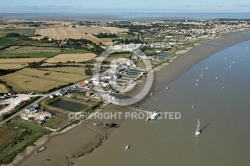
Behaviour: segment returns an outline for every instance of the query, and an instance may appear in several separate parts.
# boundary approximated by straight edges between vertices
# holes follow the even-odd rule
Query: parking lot
[[[4,109],[0,109],[0,115],[4,114],[10,111],[17,106],[22,104],[23,103],[24,103],[31,99],[31,97],[34,97],[38,95],[19,94],[15,95],[15,97],[11,97],[7,99],[1,100],[0,101],[1,106],[3,104],[8,104],[8,106],[3,108]]]

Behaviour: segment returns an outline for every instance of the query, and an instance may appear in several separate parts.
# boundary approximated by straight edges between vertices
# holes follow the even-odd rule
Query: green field
[[[76,74],[83,75],[85,71],[85,68],[81,67],[51,67],[47,68],[39,68],[39,70],[50,71],[58,72],[61,73],[67,73]]]
[[[102,38],[100,39],[104,42],[112,42],[113,39],[118,39],[116,38]]]
[[[123,34],[119,35],[119,39],[120,38],[124,40],[127,40],[125,39],[130,40],[137,39],[138,38],[137,35],[136,35]]]
[[[16,118],[7,123],[7,127],[10,128],[14,128],[18,127],[21,132],[13,138],[8,141],[7,143],[0,147],[0,164],[6,163],[10,163],[18,153],[22,152],[27,146],[31,146],[32,145],[41,137],[46,134],[50,133],[50,131],[46,129],[43,128],[43,127],[27,121],[25,121],[20,118]]]
[[[39,93],[47,92],[53,90],[62,86],[64,86],[84,80],[90,77],[86,75],[84,75],[84,69],[80,74],[76,74],[79,72],[74,72],[73,68],[67,72],[69,73],[64,72],[48,71],[35,69],[25,68],[24,69],[2,76],[0,76],[0,79],[6,82],[6,84],[12,87],[14,91],[19,92],[29,92],[33,91]],[[72,73],[71,72],[72,69]]]
[[[65,54],[75,54],[73,53],[78,54],[84,53],[88,53],[92,52],[87,50],[81,49],[64,49],[62,53]]]
[[[114,53],[109,55],[105,60],[106,61],[110,61],[115,60],[120,58],[124,58],[131,59],[132,53],[128,52],[121,52],[117,53]]]
[[[58,116],[55,116],[50,119],[46,121],[47,122],[43,124],[44,127],[48,127],[53,129],[57,129],[64,126],[65,125],[70,121],[67,119],[62,118]]]
[[[60,49],[52,47],[46,47],[28,46],[12,46],[10,47],[0,51],[0,58],[19,57],[39,58],[47,58],[52,57],[59,54],[61,52]]]
[[[0,38],[0,49],[1,49],[7,46],[11,45],[15,43],[20,39],[16,38]]]
[[[17,33],[21,35],[29,36],[33,36],[35,31],[35,29],[21,28],[17,29],[19,28],[7,28],[3,29],[0,29],[0,37],[4,37],[7,35],[5,34],[12,33]]]
[[[27,40],[23,41],[19,43],[18,42],[18,46],[33,46],[48,47],[53,47],[56,45],[54,43],[50,42],[50,43],[45,41],[39,40]]]

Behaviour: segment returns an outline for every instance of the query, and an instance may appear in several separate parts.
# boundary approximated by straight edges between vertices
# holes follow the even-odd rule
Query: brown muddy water
[[[80,158],[75,164],[79,166],[83,165],[104,166],[153,166],[161,166],[165,165],[180,166],[221,166],[250,165],[250,160],[249,156],[250,150],[250,101],[250,42],[248,41],[236,45],[222,50],[197,64],[187,72],[176,80],[170,83],[162,82],[160,88],[155,88],[154,95],[140,104],[148,111],[173,112],[180,112],[182,118],[178,120],[164,119],[147,122],[143,120],[130,119],[123,122],[121,126],[113,132],[104,144],[87,157]],[[202,133],[199,137],[194,136],[198,119],[200,118]],[[123,150],[128,143],[131,147],[127,150]],[[171,88],[167,89],[168,85]]]

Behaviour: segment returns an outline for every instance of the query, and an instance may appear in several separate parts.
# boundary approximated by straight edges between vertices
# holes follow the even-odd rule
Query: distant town
[[[55,21],[45,20],[41,21],[21,20],[12,20],[0,18],[0,124],[3,128],[0,128],[0,164],[6,164],[11,163],[17,154],[21,152],[27,147],[34,144],[38,139],[47,134],[58,133],[69,127],[88,119],[68,119],[68,112],[86,112],[93,113],[110,103],[119,104],[121,96],[126,96],[147,77],[148,71],[157,71],[161,67],[172,62],[175,57],[188,51],[203,41],[221,38],[231,32],[245,31],[250,29],[250,20],[226,19],[204,20],[171,20],[132,22],[124,21],[117,22],[107,21],[81,21],[77,22],[65,21]],[[110,128],[110,124],[102,123],[102,127]],[[150,67],[145,64],[145,60],[151,63]],[[94,74],[98,68],[98,79]]]

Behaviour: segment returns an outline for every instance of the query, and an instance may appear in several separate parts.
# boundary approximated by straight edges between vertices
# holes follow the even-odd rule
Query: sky
[[[120,1],[116,0],[60,0],[0,0],[0,13],[68,13],[66,12],[75,13],[97,13],[101,11],[110,13],[115,12],[155,12],[178,13],[250,13],[250,0],[186,0],[124,0]]]

